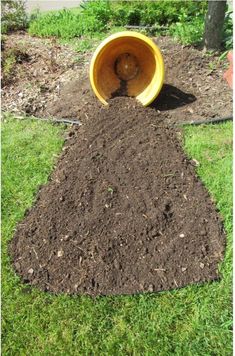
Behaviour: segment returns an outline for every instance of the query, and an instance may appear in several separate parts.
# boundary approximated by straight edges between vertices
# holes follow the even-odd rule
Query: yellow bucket
[[[118,92],[131,97],[135,97],[139,101],[145,106],[149,105],[158,95],[162,87],[164,79],[164,62],[160,51],[156,44],[150,39],[144,35],[133,31],[124,31],[112,35],[107,38],[98,46],[93,55],[90,66],[90,82],[93,90],[97,97],[104,105],[108,105],[107,100],[112,97]]]

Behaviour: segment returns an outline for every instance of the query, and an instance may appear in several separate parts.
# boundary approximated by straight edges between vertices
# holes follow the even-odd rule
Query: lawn
[[[7,243],[11,239],[18,221],[22,220],[25,210],[32,205],[39,186],[45,183],[61,150],[66,132],[64,126],[53,126],[48,123],[28,120],[18,121],[11,117],[7,117],[2,126],[2,175],[3,183],[2,206],[2,303],[3,307],[2,334],[2,355],[159,355],[203,355],[230,355],[232,351],[232,308],[231,304],[232,274],[232,254],[231,249],[232,227],[232,122],[216,125],[184,128],[184,143],[186,152],[200,163],[198,173],[215,200],[224,220],[227,236],[227,246],[225,259],[220,268],[222,277],[220,281],[192,286],[168,292],[132,296],[100,297],[93,299],[89,297],[59,295],[54,296],[22,284],[13,271],[7,251]]]

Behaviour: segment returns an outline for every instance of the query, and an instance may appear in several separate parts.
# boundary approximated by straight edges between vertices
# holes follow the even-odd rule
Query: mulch
[[[84,121],[81,127],[71,129],[62,154],[47,184],[40,189],[35,204],[26,214],[24,220],[19,224],[9,249],[15,270],[24,282],[43,290],[55,293],[102,295],[131,294],[145,292],[154,292],[178,288],[194,283],[200,283],[219,279],[218,264],[223,260],[225,245],[225,235],[221,219],[211,198],[195,172],[196,161],[188,159],[183,151],[179,132],[167,125],[166,120],[174,109],[158,111],[154,108],[143,108],[134,99],[122,97],[112,99],[108,108],[90,104],[83,109]],[[181,111],[182,116],[185,107],[175,108],[175,115]],[[202,112],[199,106],[197,113]],[[191,87],[187,86],[189,94]]]
[[[11,81],[3,86],[2,95],[2,110],[41,117],[64,118],[75,118],[86,122],[91,106],[98,109],[102,106],[95,97],[90,87],[89,80],[89,64],[92,53],[85,54],[74,50],[70,46],[60,44],[54,39],[44,39],[32,37],[25,33],[13,33],[7,37],[3,53],[10,49],[15,48],[24,53],[24,58],[16,63]],[[183,46],[168,36],[154,38],[163,55],[166,75],[164,85],[160,94],[151,106],[159,113],[164,113],[165,122],[170,125],[181,122],[203,120],[210,118],[230,116],[232,112],[232,92],[223,77],[226,67],[226,62],[219,61],[219,56],[215,54],[209,56],[202,51],[191,46]]]

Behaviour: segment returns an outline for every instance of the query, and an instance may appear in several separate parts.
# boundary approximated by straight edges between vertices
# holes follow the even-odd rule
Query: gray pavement
[[[41,11],[57,10],[61,9],[66,8],[78,7],[81,2],[81,0],[46,0],[48,1],[42,0],[26,0],[26,11],[30,14],[33,10],[38,9]]]

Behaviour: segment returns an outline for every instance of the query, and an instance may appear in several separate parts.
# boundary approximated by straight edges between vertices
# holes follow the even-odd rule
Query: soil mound
[[[55,40],[46,40],[19,33],[8,35],[3,53],[3,58],[8,51],[23,49],[28,61],[16,61],[12,74],[13,82],[3,87],[2,98],[2,110],[7,111],[32,115],[39,117],[70,118],[77,118],[84,123],[89,117],[93,122],[93,115],[89,108],[98,109],[101,105],[89,85],[89,66],[92,53],[83,53],[74,50],[70,47],[59,43]],[[232,92],[227,83],[222,77],[225,70],[225,63],[219,59],[219,55],[208,56],[202,51],[190,46],[184,46],[167,36],[159,36],[155,40],[163,55],[165,67],[165,78],[164,85],[159,95],[151,106],[159,113],[164,113],[165,122],[170,125],[181,122],[219,117],[230,116],[232,112]]]
[[[157,116],[155,109],[140,107],[133,98],[116,98],[110,101],[110,107],[97,108],[92,120],[88,120],[77,130],[71,131],[69,139],[48,184],[41,188],[35,204],[18,227],[10,247],[15,269],[25,282],[36,286],[45,291],[96,295],[127,294],[149,291],[158,291],[181,287],[191,283],[208,281],[218,278],[218,264],[223,258],[225,237],[220,219],[213,203],[207,191],[195,173],[194,162],[187,159],[183,151],[175,130],[164,125],[164,115]]]
[[[167,36],[163,37],[159,36],[155,41],[161,50],[164,59],[165,71],[165,76],[164,85],[159,95],[151,105],[158,113],[164,113],[165,122],[169,125],[186,121],[193,121],[204,120],[215,117],[221,117],[230,116],[232,112],[232,92],[227,83],[223,78],[224,68],[224,64],[215,56],[207,56],[201,51],[191,46],[183,46]],[[87,113],[90,107],[98,107],[100,104],[89,85],[89,60],[81,73],[74,76],[73,80],[64,82],[62,86],[59,94],[53,101],[49,102],[46,108],[48,114],[53,117],[64,118],[62,117],[75,118],[79,118],[82,122],[88,118],[92,120]]]

